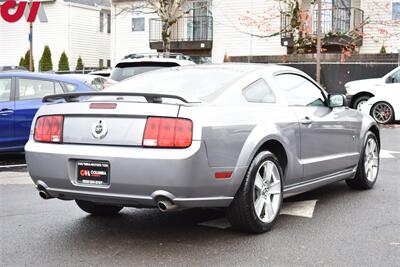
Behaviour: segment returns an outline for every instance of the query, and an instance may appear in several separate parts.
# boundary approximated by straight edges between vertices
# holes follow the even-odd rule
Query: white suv
[[[169,55],[160,53],[154,53],[152,54],[131,54],[126,56],[114,67],[108,80],[108,84],[111,85],[136,75],[150,71],[160,69],[160,68],[182,66],[191,65],[195,65],[195,64],[190,57],[182,54],[174,53],[170,53]]]
[[[400,66],[399,66],[381,78],[371,79],[358,80],[350,82],[345,84],[345,88],[347,92],[347,96],[350,101],[350,106],[356,109],[361,110],[361,106],[367,102],[369,98],[373,97],[377,94],[387,94],[389,95],[393,93],[393,89],[396,92],[400,91]]]

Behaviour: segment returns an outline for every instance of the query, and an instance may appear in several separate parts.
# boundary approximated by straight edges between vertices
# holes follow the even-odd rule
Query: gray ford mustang
[[[95,215],[110,215],[118,213],[123,207],[158,207],[161,211],[197,207],[226,207],[226,214],[233,227],[250,232],[265,232],[272,227],[278,216],[283,198],[304,192],[340,180],[345,180],[351,188],[364,189],[372,188],[378,176],[380,139],[379,129],[373,119],[345,106],[345,98],[341,95],[329,95],[302,71],[284,66],[247,64],[222,64],[171,68],[143,74],[116,85],[105,92],[64,94],[45,97],[43,101],[49,103],[40,108],[33,122],[30,139],[25,148],[29,172],[42,198],[49,199],[75,200],[82,210]]]

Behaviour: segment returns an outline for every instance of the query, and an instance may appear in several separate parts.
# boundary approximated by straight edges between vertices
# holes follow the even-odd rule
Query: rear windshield
[[[242,76],[243,73],[229,69],[215,68],[191,68],[185,67],[183,68],[175,68],[158,71],[137,76],[115,85],[111,87],[108,91],[121,92],[132,92],[149,93],[168,94],[180,96],[189,100],[199,100],[204,102],[211,101],[226,89],[231,84]]]
[[[121,63],[117,64],[115,68],[112,72],[110,76],[111,79],[118,82],[134,76],[140,74],[151,71],[163,68],[179,66],[177,63],[171,62],[124,62],[126,63]]]

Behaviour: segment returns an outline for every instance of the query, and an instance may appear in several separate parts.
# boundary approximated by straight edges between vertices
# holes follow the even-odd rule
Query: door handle
[[[309,125],[313,123],[313,121],[307,116],[305,117],[304,118],[300,120],[301,124],[305,125]]]
[[[13,113],[14,111],[12,109],[6,108],[4,108],[0,110],[0,115],[5,116]]]

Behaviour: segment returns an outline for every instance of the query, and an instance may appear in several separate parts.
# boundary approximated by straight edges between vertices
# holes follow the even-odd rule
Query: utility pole
[[[317,12],[317,46],[316,51],[317,49],[316,68],[316,80],[320,85],[321,79],[321,37],[322,33],[321,24],[321,12],[322,14],[321,0],[317,0],[318,7]]]
[[[29,37],[30,45],[29,62],[29,71],[32,72],[33,70],[33,22],[30,22],[29,24],[30,30]],[[32,0],[30,0],[30,10],[32,7]]]

